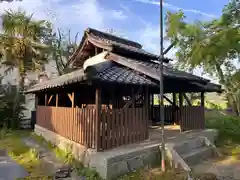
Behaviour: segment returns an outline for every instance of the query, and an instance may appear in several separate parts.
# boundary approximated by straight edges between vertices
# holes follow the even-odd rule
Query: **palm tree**
[[[0,56],[1,64],[6,66],[8,70],[12,70],[16,68],[18,73],[17,78],[17,88],[15,100],[16,102],[13,108],[13,112],[18,107],[21,97],[20,92],[24,91],[24,83],[27,72],[34,71],[34,72],[43,70],[44,66],[48,59],[48,51],[50,50],[50,46],[46,45],[49,43],[49,38],[51,35],[51,24],[43,20],[38,21],[32,19],[32,15],[28,16],[25,11],[17,10],[19,11],[12,11],[10,10],[5,12],[2,16],[2,28],[3,32],[0,36]]]
[[[33,20],[32,16],[27,16],[26,12],[18,10],[19,11],[14,12],[10,10],[5,12],[2,17],[2,24],[3,34],[0,34],[0,49],[2,57],[0,62],[8,67],[19,69],[18,70],[18,75],[19,79],[18,83],[20,90],[24,90],[24,80],[27,72],[31,71],[42,70],[44,66],[48,59],[47,57],[49,48],[47,44],[47,40],[51,33],[51,25],[47,22],[43,20],[39,21]]]

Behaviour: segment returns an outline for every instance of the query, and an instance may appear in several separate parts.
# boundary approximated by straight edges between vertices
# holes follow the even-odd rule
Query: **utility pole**
[[[159,57],[160,65],[160,100],[160,113],[161,131],[162,140],[161,147],[161,166],[163,173],[165,170],[165,144],[164,127],[164,101],[164,96],[163,77],[163,61],[164,57],[163,46],[163,0],[160,0],[160,59]]]

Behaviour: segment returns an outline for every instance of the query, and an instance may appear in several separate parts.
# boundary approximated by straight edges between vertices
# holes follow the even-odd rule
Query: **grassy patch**
[[[22,141],[22,138],[29,136],[31,132],[27,131],[13,131],[1,129],[0,131],[1,135],[0,144],[0,149],[6,149],[10,157],[12,157],[17,163],[21,165],[28,171],[29,175],[26,179],[50,179],[50,177],[46,176],[44,172],[44,167],[43,169],[42,162],[38,159],[38,155],[36,150],[32,148],[27,147]]]
[[[240,117],[226,116],[218,116],[220,117],[208,118],[207,121],[207,127],[217,129],[219,133],[219,136],[216,143],[217,147],[221,150],[223,154],[231,156],[233,156],[239,159],[240,157]]]
[[[130,174],[122,176],[117,180],[184,180],[188,179],[188,173],[180,170],[174,169],[168,169],[164,174],[161,170],[161,168],[153,168],[149,169],[142,169]],[[189,175],[195,179],[202,180],[217,180],[217,179],[215,175],[210,173],[208,174],[199,174],[193,173]]]
[[[46,147],[50,150],[55,153],[56,157],[63,162],[63,163],[68,164],[74,168],[77,172],[79,176],[80,175],[86,178],[86,180],[102,180],[102,179],[97,172],[91,169],[84,167],[82,163],[76,160],[71,152],[72,152],[71,148],[64,150],[61,149],[57,147],[50,142],[46,141],[42,136],[39,136],[35,134],[32,134],[32,137],[40,144]]]

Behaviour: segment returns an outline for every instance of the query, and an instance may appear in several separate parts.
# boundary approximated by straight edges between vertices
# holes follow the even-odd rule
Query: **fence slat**
[[[41,126],[62,136],[81,144],[91,148],[95,148],[95,108],[88,109],[64,107],[38,106],[36,114],[37,119],[36,120],[37,125]],[[146,139],[146,133],[148,129],[146,125],[147,118],[145,116],[145,112],[143,108],[128,108],[126,109],[112,109],[111,111],[103,110],[102,113],[101,134],[102,150],[107,149],[141,140]]]

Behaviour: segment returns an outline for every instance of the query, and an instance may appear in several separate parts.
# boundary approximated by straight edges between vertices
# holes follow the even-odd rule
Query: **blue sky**
[[[21,8],[26,10],[29,14],[34,12],[34,17],[40,19],[46,19],[52,21],[56,26],[65,30],[70,29],[75,33],[78,32],[82,33],[87,27],[91,27],[103,30],[110,29],[114,29],[115,33],[127,38],[137,41],[143,44],[145,49],[157,53],[159,50],[159,0],[23,0],[22,2],[2,3],[0,5],[0,15],[5,10],[10,8],[14,9]],[[164,0],[164,11],[174,11],[181,9],[184,11],[188,21],[192,22],[195,20],[209,20],[220,15],[222,8],[229,0],[203,0],[199,1],[195,0]]]
[[[102,30],[112,29],[119,35],[141,43],[146,50],[155,53],[159,52],[160,37],[159,16],[159,0],[23,0],[20,2],[14,2],[8,3],[6,2],[0,3],[0,16],[6,10],[11,9],[16,10],[19,8],[23,9],[30,14],[34,13],[33,17],[37,19],[43,19],[51,21],[54,25],[55,28],[60,28],[66,31],[71,29],[73,36],[78,32],[82,35],[84,30],[88,27],[90,27]],[[164,0],[164,12],[171,11],[183,10],[187,18],[188,23],[197,20],[202,20],[207,21],[220,16],[223,7],[229,0]],[[174,58],[174,51],[168,53],[168,57],[175,59]],[[201,75],[201,70],[198,69],[194,74]],[[169,45],[166,41],[165,46]]]

